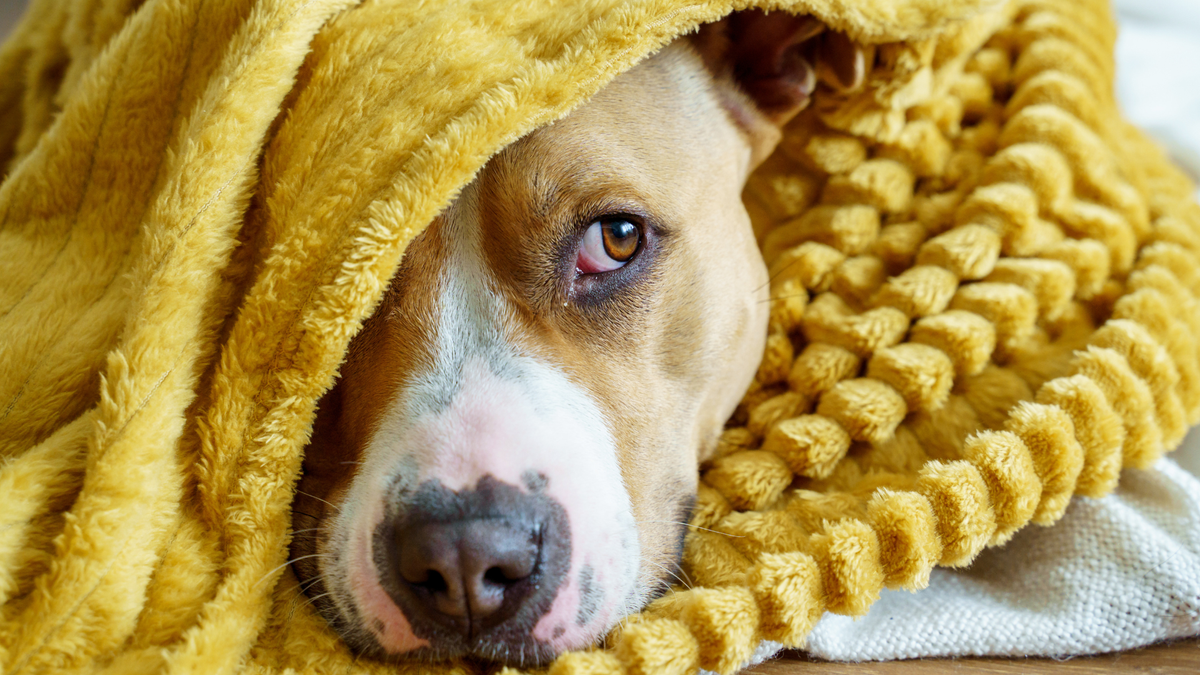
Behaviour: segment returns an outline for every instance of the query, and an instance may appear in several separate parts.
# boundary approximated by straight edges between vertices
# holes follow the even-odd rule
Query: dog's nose
[[[532,631],[553,604],[564,583],[571,563],[571,538],[566,512],[545,490],[545,478],[531,475],[520,488],[485,474],[472,489],[453,491],[433,479],[397,499],[397,513],[383,521],[375,533],[373,555],[382,586],[404,615],[414,634],[429,642],[434,652],[449,653],[479,649],[500,649],[507,645],[533,644]]]
[[[536,569],[541,548],[539,533],[527,525],[494,518],[481,518],[420,525],[397,532],[394,549],[399,576],[420,600],[424,611],[468,631],[471,625],[496,614],[504,608],[511,610],[519,606],[532,587],[527,581]]]

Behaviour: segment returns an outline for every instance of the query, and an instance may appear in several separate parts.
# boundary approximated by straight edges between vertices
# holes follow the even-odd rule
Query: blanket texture
[[[706,467],[684,562],[694,588],[676,589],[610,634],[603,649],[562,655],[550,668],[557,673],[736,671],[763,639],[798,646],[823,612],[861,615],[886,587],[921,588],[935,565],[960,566],[1030,523],[1053,524],[1073,496],[1111,492],[1123,466],[1147,467],[1200,419],[1200,214],[1187,179],[1118,114],[1112,92],[1113,23],[1102,0],[808,0],[527,2],[515,13],[507,2],[300,0],[36,0],[0,56],[0,376],[0,660],[5,672],[393,671],[396,667],[357,660],[312,611],[286,565],[291,495],[317,399],[331,386],[348,341],[372,309],[409,243],[496,150],[578,106],[614,77],[677,36],[747,5],[812,14],[873,49],[873,71],[858,92],[820,92],[745,193],[773,280],[771,333],[758,377]],[[446,672],[473,672],[471,663],[450,663]]]
[[[890,659],[953,655],[1034,655],[1054,657],[1132,648],[1182,636],[1200,635],[1200,430],[1194,427],[1178,448],[1148,471],[1124,470],[1116,491],[1101,499],[1076,498],[1053,528],[1024,528],[1008,545],[985,550],[967,569],[934,568],[928,588],[916,594],[885,589],[863,618],[826,614],[807,637],[805,652],[832,660]],[[1200,62],[1200,5],[1186,0],[1116,0],[1119,35],[1116,46],[1117,96],[1125,115],[1159,141],[1190,176],[1200,176],[1200,127],[1198,77],[1191,64]]]
[[[1176,465],[1173,457],[1160,459],[1152,471],[1125,470],[1116,492],[1102,499],[1075,498],[1055,528],[1025,528],[1007,546],[987,549],[966,569],[934,569],[928,588],[916,593],[885,589],[864,618],[826,614],[809,634],[804,650],[825,659],[854,661],[943,656],[991,655],[1060,657],[1136,648],[1168,639],[1200,635],[1200,479]]]

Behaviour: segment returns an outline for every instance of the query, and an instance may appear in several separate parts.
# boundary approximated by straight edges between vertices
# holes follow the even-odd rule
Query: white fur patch
[[[347,574],[330,574],[331,591],[353,600],[355,612],[387,651],[400,654],[428,644],[413,634],[409,623],[380,585],[371,550],[372,535],[384,515],[384,505],[397,488],[414,488],[432,479],[453,491],[474,489],[480,479],[488,475],[526,491],[525,477],[541,475],[546,479],[544,491],[564,508],[571,532],[570,567],[552,605],[532,630],[532,638],[557,650],[588,647],[626,613],[636,598],[640,553],[637,528],[617,460],[615,441],[596,403],[557,368],[519,350],[504,331],[505,300],[490,289],[478,241],[479,229],[468,214],[473,214],[474,195],[469,187],[446,217],[449,257],[440,288],[436,334],[426,337],[434,343],[432,368],[420,373],[398,394],[364,453],[361,465],[334,525],[331,542],[343,542],[345,553],[340,565]]]

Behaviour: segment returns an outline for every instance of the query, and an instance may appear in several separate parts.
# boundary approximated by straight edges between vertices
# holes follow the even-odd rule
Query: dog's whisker
[[[715,533],[734,538],[743,538],[745,535],[737,535],[733,534],[680,521],[660,520],[637,520],[638,524],[647,523],[661,523],[683,525],[688,527]]]
[[[645,560],[651,564],[654,565],[672,577],[686,588],[690,589],[692,587],[684,581],[679,575],[672,571],[667,567],[659,563],[652,560]],[[664,579],[659,581],[665,581]],[[668,583],[668,589],[670,586]]]
[[[307,590],[321,581],[321,577],[318,575],[310,579],[300,583],[300,587],[301,592],[306,592]]]
[[[315,606],[315,601],[319,599],[332,594],[332,592],[327,592],[308,599],[303,602],[293,604],[289,614],[294,617],[296,611],[306,606]]]
[[[312,494],[301,490],[297,490],[296,493],[302,495],[312,498],[324,503],[339,512],[341,511],[341,506],[338,505]]]
[[[737,535],[709,528],[702,527],[697,525],[689,524],[688,523],[688,527],[710,532],[718,534],[732,538],[744,538],[745,535]]]
[[[756,288],[754,292],[756,293],[776,280],[782,274],[800,261],[799,258],[789,263],[768,278],[768,280]]]
[[[762,300],[758,300],[759,304],[799,297],[806,297],[810,294],[806,291],[802,292],[782,296],[770,297]]]
[[[282,564],[277,566],[264,575],[255,585],[260,584],[265,580],[278,571],[291,564],[298,561],[312,558],[329,557],[333,557],[328,554],[315,553],[291,559]]]
[[[310,597],[305,604],[312,605],[318,600],[327,596],[332,595],[332,590],[327,592],[323,593],[316,596]]]
[[[656,594],[660,593],[664,594],[672,590],[672,585],[665,580],[658,580],[652,590],[652,594]],[[690,591],[691,586],[684,586]]]

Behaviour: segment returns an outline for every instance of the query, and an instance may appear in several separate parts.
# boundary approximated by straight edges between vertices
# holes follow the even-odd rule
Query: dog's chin
[[[448,632],[432,636],[425,646],[398,652],[384,647],[378,636],[387,632],[381,619],[369,616],[357,607],[350,592],[328,592],[325,578],[319,575],[314,578],[301,578],[301,585],[315,610],[341,638],[351,650],[367,658],[387,663],[442,663],[455,660],[466,660],[500,664],[520,668],[542,668],[566,651],[589,648],[602,641],[606,634],[629,612],[636,612],[668,590],[667,579],[654,579],[646,588],[639,588],[622,612],[589,634],[577,634],[572,642],[546,643],[533,638],[534,622],[527,626],[507,625],[502,635],[484,634],[470,640]]]
[[[347,620],[333,602],[327,602],[318,607],[318,611],[352,650],[366,657],[384,662],[401,664],[414,662],[435,663],[464,659],[476,660],[521,668],[535,668],[547,665],[563,652],[592,646],[605,637],[603,633],[596,634],[589,642],[573,647],[558,647],[532,640],[509,641],[482,637],[472,640],[450,638],[433,642],[430,646],[399,653],[392,652],[384,648],[373,633],[352,620]]]
[[[375,651],[366,651],[367,655],[388,663],[403,664],[416,662],[433,664],[456,660],[469,660],[501,664],[517,668],[537,668],[547,666],[564,650],[557,650],[544,644],[526,642],[517,644],[510,644],[481,639],[464,644],[452,645],[439,645],[435,647],[423,648],[402,654],[391,654],[379,648]]]

